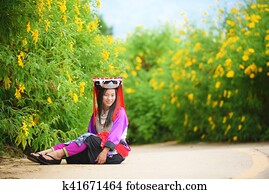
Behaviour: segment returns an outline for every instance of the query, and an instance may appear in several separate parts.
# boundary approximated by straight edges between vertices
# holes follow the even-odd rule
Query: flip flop
[[[58,160],[51,156],[52,155],[47,154],[45,155],[49,157],[53,159],[52,160],[48,160],[46,159],[41,155],[40,154],[38,158],[37,158],[40,164],[49,165],[57,165],[61,163],[62,159]]]
[[[30,153],[27,157],[27,159],[28,159],[33,162],[37,163],[41,163],[40,162],[38,159],[38,157],[41,155],[38,153],[34,153],[40,155],[38,156],[33,155],[33,153]]]

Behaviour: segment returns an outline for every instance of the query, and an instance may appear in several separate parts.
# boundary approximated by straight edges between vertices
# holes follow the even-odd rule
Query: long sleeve
[[[125,111],[124,108],[121,108],[119,111],[118,115],[114,122],[113,121],[113,125],[108,137],[108,139],[104,146],[107,147],[111,148],[109,149],[114,149],[116,145],[118,145],[123,135],[126,131],[127,130],[128,122],[127,116]]]
[[[94,116],[93,114],[90,120],[90,122],[88,126],[88,132],[95,134],[97,134],[96,127],[94,125]]]

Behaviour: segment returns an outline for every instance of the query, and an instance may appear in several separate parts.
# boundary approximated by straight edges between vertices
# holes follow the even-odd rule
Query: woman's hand
[[[104,147],[103,151],[100,153],[95,161],[98,163],[96,164],[104,164],[106,162],[107,154],[109,150],[109,148],[108,147]]]

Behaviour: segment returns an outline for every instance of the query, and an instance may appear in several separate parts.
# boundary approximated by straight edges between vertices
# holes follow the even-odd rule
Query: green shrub
[[[124,69],[118,56],[121,51],[121,43],[110,36],[103,36],[100,32],[99,20],[96,15],[95,7],[100,5],[100,1],[90,1],[86,0],[76,1],[57,0],[59,1],[43,0],[37,1],[17,0],[13,1],[1,2],[5,9],[1,9],[1,27],[0,40],[0,62],[1,66],[0,79],[0,94],[1,98],[0,105],[1,112],[0,116],[1,144],[7,144],[19,146],[24,150],[37,150],[47,148],[56,143],[72,139],[85,132],[92,112],[92,77],[107,77],[120,75]]]
[[[127,48],[126,57],[131,65],[128,75],[126,86],[132,88],[133,92],[127,98],[127,104],[132,104],[130,111],[130,121],[135,120],[139,125],[131,125],[132,138],[139,137],[138,131],[148,139],[155,141],[159,129],[168,128],[164,136],[171,137],[179,142],[198,141],[217,141],[240,142],[268,140],[268,102],[269,63],[268,58],[269,52],[268,48],[269,34],[268,28],[269,12],[268,1],[262,0],[256,1],[246,1],[237,7],[225,12],[219,8],[219,23],[207,22],[208,27],[205,31],[187,22],[184,27],[178,29],[173,26],[166,26],[156,30],[145,30],[135,31],[127,40]],[[143,74],[135,70],[143,67]],[[139,57],[141,65],[134,58]],[[161,115],[155,120],[154,115]],[[144,90],[143,94],[136,94],[142,91]],[[149,123],[155,124],[154,128]],[[132,112],[134,106],[136,111]],[[139,109],[136,107],[144,107]]]

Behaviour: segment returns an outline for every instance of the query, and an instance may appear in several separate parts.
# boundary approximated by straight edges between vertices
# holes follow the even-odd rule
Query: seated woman
[[[60,164],[63,158],[65,158],[68,164],[120,164],[127,157],[130,150],[131,150],[125,139],[127,134],[128,119],[126,114],[122,89],[122,79],[120,78],[113,79],[101,78],[93,78],[94,88],[93,90],[94,94],[94,110],[88,128],[88,132],[82,135],[76,139],[66,143],[61,143],[56,145],[49,149],[34,153],[29,154],[27,158],[32,161],[37,163],[50,165],[51,164]]]

